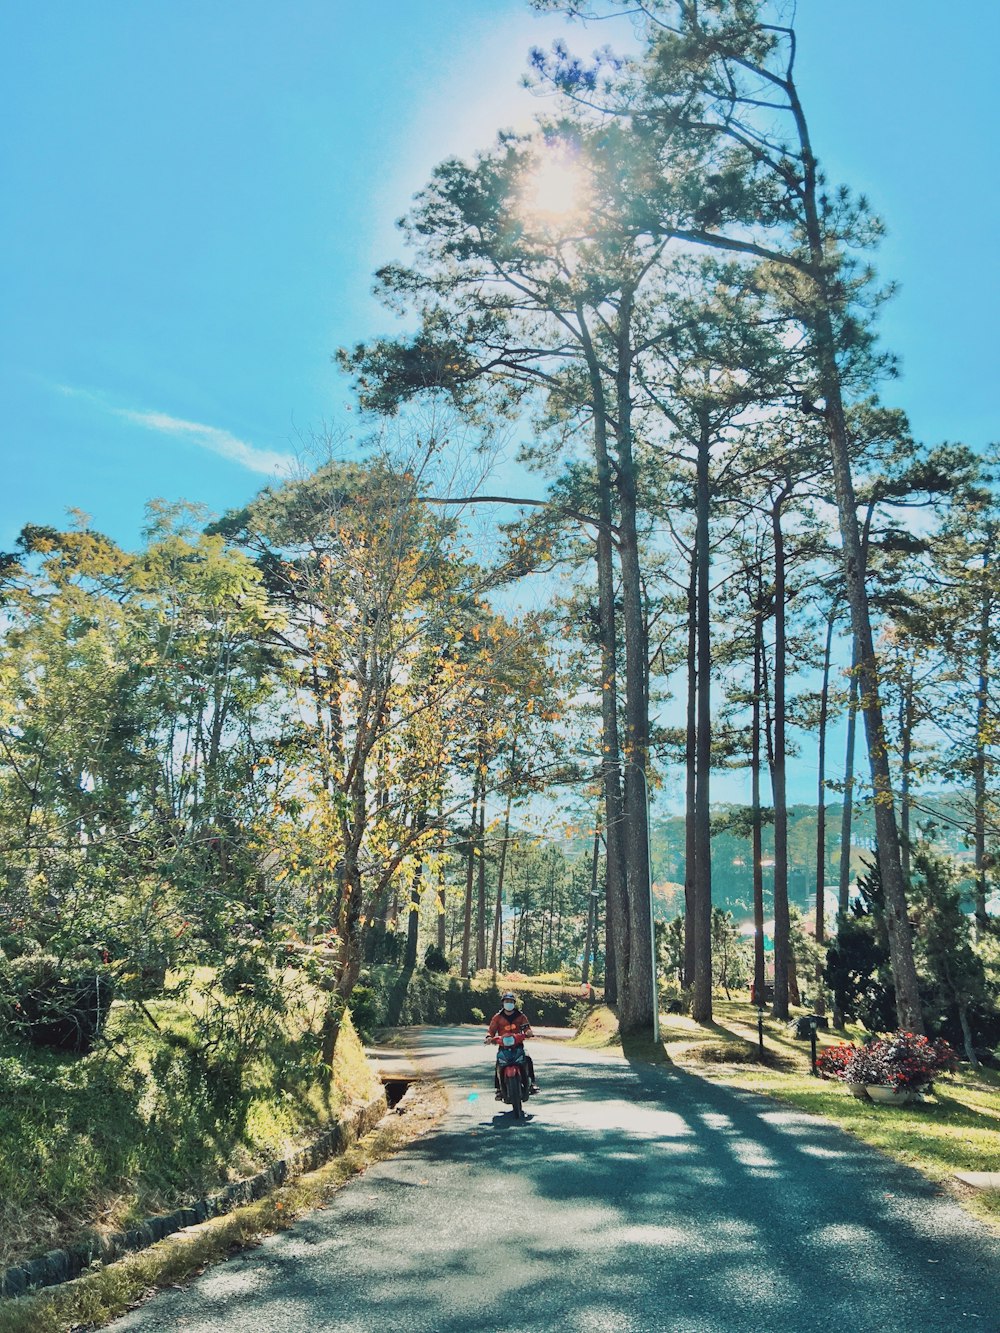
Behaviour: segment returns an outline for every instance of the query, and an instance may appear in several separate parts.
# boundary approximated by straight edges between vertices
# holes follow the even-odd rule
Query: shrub
[[[847,1081],[901,1089],[915,1090],[930,1087],[936,1075],[952,1072],[957,1068],[957,1059],[949,1043],[943,1039],[933,1041],[924,1036],[901,1031],[889,1037],[882,1038],[858,1049],[846,1065],[844,1076]]]
[[[450,969],[450,963],[446,956],[435,946],[431,945],[427,948],[424,958],[424,966],[429,972],[447,973]]]
[[[61,960],[49,954],[25,954],[6,965],[5,986],[12,1027],[34,1045],[80,1054],[88,1052],[106,1024],[113,995],[112,979],[108,970],[88,962]]]
[[[380,1026],[382,1017],[379,996],[371,986],[358,984],[354,987],[350,996],[349,1007],[354,1027],[363,1041],[371,1041],[376,1028]]]
[[[692,989],[679,986],[676,982],[669,982],[660,986],[661,1008],[671,1014],[689,1014],[691,1009]]]
[[[816,1063],[817,1071],[824,1077],[844,1079],[846,1070],[858,1049],[851,1043],[840,1043],[821,1050],[817,1054]]]
[[[471,1020],[475,1023],[481,1024],[485,1022],[485,1015],[481,1009],[477,1007],[473,1007],[470,1011]]]

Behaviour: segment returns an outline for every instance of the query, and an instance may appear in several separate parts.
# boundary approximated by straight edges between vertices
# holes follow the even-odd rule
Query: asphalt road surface
[[[413,1041],[421,1064],[447,1082],[451,1110],[437,1128],[347,1185],[326,1208],[198,1278],[187,1290],[166,1290],[112,1328],[225,1333],[552,1333],[814,1333],[1000,1331],[1000,1241],[917,1174],[856,1143],[833,1126],[678,1071],[629,1066],[619,1057],[540,1040],[532,1047],[542,1094],[528,1103],[529,1119],[517,1124],[492,1095],[491,1054],[471,1028],[424,1029]]]

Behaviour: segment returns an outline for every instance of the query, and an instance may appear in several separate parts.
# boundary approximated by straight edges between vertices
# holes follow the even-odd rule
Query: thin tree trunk
[[[900,827],[901,863],[905,881],[909,886],[910,876],[911,840],[910,836],[912,745],[912,738],[914,711],[914,679],[912,656],[908,663],[900,701],[900,740],[901,744],[900,785]]]
[[[824,654],[818,734],[817,836],[816,849],[816,898],[814,928],[817,945],[822,945],[825,941],[826,822],[826,749],[829,702],[829,688],[833,635],[838,609],[835,601],[828,615]],[[814,1012],[819,1016],[825,1015],[825,998],[822,961],[817,961],[815,980],[816,990]]]
[[[712,1021],[712,943],[711,928],[712,906],[710,814],[711,712],[711,649],[709,611],[709,576],[710,570],[709,517],[710,497],[709,464],[710,440],[708,423],[703,421],[697,456],[696,533],[697,585],[697,716],[695,834],[696,880],[695,981],[692,1000],[692,1015],[699,1024]]]
[[[510,834],[510,826],[513,796],[512,789],[508,791],[505,809],[503,838],[499,858],[493,928],[490,955],[490,967],[493,979],[496,980],[498,966],[502,965],[502,907],[505,872]],[[515,754],[512,753],[512,768]]]
[[[487,960],[486,944],[487,930],[485,832],[486,805],[485,775],[481,788],[477,839],[477,893],[476,968],[477,972],[485,969]]]
[[[851,879],[851,854],[857,709],[858,695],[858,675],[855,661],[852,666],[849,684],[843,802],[841,822],[838,915],[843,918],[849,910],[849,894]]]
[[[423,881],[424,857],[423,847],[419,843],[416,855],[416,863],[412,876],[407,919],[407,931],[404,958],[404,969],[411,971],[415,968],[417,957],[420,907]],[[415,817],[418,830],[422,831],[427,824],[426,809],[421,809]]]
[[[764,943],[763,861],[761,793],[761,712],[763,633],[763,595],[758,578],[758,594],[754,620],[754,639],[753,662],[754,678],[751,727],[752,731],[751,742],[752,864],[754,926],[754,993],[757,1005],[763,1007],[765,1002],[766,986]]]
[[[473,892],[475,881],[475,857],[478,816],[480,775],[477,764],[473,785],[473,792],[470,816],[464,909],[460,973],[464,978],[470,975],[473,906]]]
[[[968,1018],[967,1007],[964,1002],[959,1002],[957,1006],[960,1024],[963,1036],[963,1043],[968,1061],[973,1068],[978,1069],[980,1064],[974,1048],[973,1036]]]
[[[989,727],[988,710],[988,699],[991,686],[990,663],[990,635],[993,601],[990,573],[993,533],[991,527],[983,560],[983,589],[978,632],[978,665],[974,775],[974,863],[975,875],[974,906],[976,937],[981,940],[988,929],[987,911],[986,852],[987,759],[986,742]]]
[[[772,534],[774,550],[774,616],[775,630],[773,688],[774,701],[772,782],[774,815],[774,963],[775,967],[773,1017],[788,1019],[790,968],[790,926],[787,888],[788,878],[788,830],[786,792],[786,729],[785,706],[786,668],[785,590],[785,555],[781,522],[781,496],[772,507]]]
[[[694,985],[696,946],[696,885],[697,879],[695,798],[696,794],[697,684],[697,569],[695,544],[691,553],[691,567],[688,591],[687,680],[686,734],[685,749],[686,775],[685,861],[684,894],[685,903],[684,934],[683,987],[690,988]]]
[[[583,986],[589,983],[591,959],[595,938],[598,874],[601,835],[598,814],[598,820],[596,821],[591,872],[591,886],[588,907],[588,920],[581,979]]]
[[[842,398],[841,381],[831,312],[835,305],[827,277],[828,256],[818,210],[816,169],[800,104],[790,83],[806,169],[802,192],[805,209],[806,233],[818,296],[813,313],[813,342],[823,395],[839,521],[843,566],[860,679],[860,705],[865,726],[872,787],[879,862],[885,896],[886,919],[900,1028],[922,1034],[924,1025],[912,942],[878,672],[866,584],[866,570],[858,522],[856,497],[851,469],[851,443]]]

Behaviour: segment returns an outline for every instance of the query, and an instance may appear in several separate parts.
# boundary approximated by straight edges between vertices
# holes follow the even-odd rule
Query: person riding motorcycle
[[[490,1042],[496,1038],[511,1033],[522,1033],[526,1036],[533,1036],[529,1019],[519,1007],[514,992],[509,990],[504,992],[501,998],[502,1008],[491,1019],[485,1042]],[[531,1093],[537,1093],[539,1089],[535,1076],[533,1061],[525,1049],[524,1060]],[[494,1065],[495,1096],[497,1100],[503,1100],[497,1066]]]

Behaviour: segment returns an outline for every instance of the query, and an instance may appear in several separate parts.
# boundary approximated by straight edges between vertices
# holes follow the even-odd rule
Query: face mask
[[[504,1002],[503,1007],[506,1013],[512,1013],[515,1008],[515,1004],[512,1002]]]

